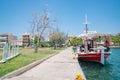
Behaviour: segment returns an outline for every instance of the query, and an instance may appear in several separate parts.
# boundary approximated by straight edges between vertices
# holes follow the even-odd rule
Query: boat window
[[[88,40],[88,44],[91,44],[90,40],[89,42]]]

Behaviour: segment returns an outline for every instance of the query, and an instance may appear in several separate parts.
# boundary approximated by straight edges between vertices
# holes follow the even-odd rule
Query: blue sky
[[[120,0],[0,0],[0,34],[5,33],[12,33],[17,35],[20,37],[22,33],[27,32],[30,30],[30,25],[29,21],[31,20],[31,15],[33,12],[41,14],[46,7],[45,5],[47,4],[48,5],[47,7],[50,14],[51,20],[55,19],[56,17],[58,20],[58,26],[60,29],[62,31],[69,34],[70,35],[78,35],[82,33],[85,28],[84,24],[83,24],[85,20],[85,14],[89,15],[88,16],[88,20],[90,24],[89,27],[88,25],[89,30],[95,30],[98,32],[103,33],[114,34],[120,32]]]

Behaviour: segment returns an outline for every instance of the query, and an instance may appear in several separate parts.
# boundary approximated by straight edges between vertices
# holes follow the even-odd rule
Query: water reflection
[[[111,76],[112,68],[111,66],[113,66],[107,62],[104,64],[107,64],[103,66],[100,64],[95,62],[91,62],[81,61],[79,59],[79,62],[82,68],[87,79],[88,80],[111,80],[109,76]]]
[[[112,51],[111,49],[112,53],[107,59],[105,62],[105,64],[106,65],[102,66],[98,63],[93,62],[89,62],[81,61],[79,59],[79,62],[82,68],[87,79],[88,80],[120,80],[120,49],[112,49]]]

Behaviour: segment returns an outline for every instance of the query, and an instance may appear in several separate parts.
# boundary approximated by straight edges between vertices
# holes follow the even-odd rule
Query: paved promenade
[[[76,73],[80,73],[83,76],[84,80],[86,80],[84,76],[80,66],[79,65],[78,61],[73,59],[73,57],[72,53],[71,48],[68,48],[64,50],[58,54],[52,57],[40,64],[24,73],[18,76],[7,79],[3,79],[6,80],[75,80],[76,74]]]

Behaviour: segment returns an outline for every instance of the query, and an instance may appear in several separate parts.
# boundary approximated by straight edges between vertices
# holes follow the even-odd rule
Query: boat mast
[[[88,32],[88,25],[87,14],[85,16],[85,21],[84,25],[85,23],[85,29],[87,35]]]
[[[85,24],[84,22],[85,26],[85,31],[86,35],[84,44],[85,46],[85,52],[88,53],[88,44],[86,40],[87,40],[88,27],[88,25],[87,14],[85,16]]]

